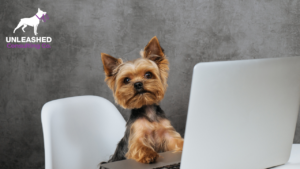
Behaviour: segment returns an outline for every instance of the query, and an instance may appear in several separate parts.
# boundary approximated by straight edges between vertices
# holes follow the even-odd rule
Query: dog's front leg
[[[34,25],[34,34],[37,35],[38,33],[37,34],[37,29],[38,25]]]
[[[171,124],[169,120],[166,119],[162,121],[162,122],[165,128],[164,133],[164,138],[166,141],[166,147],[167,151],[182,151],[183,147],[184,140],[181,136],[174,128]]]
[[[183,150],[183,146],[184,140],[180,135],[179,133],[174,130],[172,131],[167,132],[165,136],[167,141],[167,145],[168,151],[173,151],[178,152],[176,151],[181,151]]]
[[[154,149],[150,146],[146,144],[149,144],[145,142],[148,140],[144,140],[137,138],[133,140],[132,140],[130,145],[129,143],[129,149],[126,155],[127,158],[129,159],[133,159],[139,162],[144,163],[151,163],[155,162],[158,157],[159,157],[158,153],[154,151]]]
[[[133,159],[139,162],[144,163],[151,163],[155,162],[158,157],[159,157],[158,153],[154,150],[154,140],[146,133],[148,133],[146,129],[141,126],[140,122],[137,122],[131,126],[129,141],[128,146],[128,151],[126,154],[126,158],[129,159]]]

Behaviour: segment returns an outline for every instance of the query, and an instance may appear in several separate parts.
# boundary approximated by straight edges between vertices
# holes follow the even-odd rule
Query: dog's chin
[[[130,98],[123,107],[129,109],[136,109],[140,108],[145,105],[152,105],[157,103],[161,100],[158,100],[157,96],[153,93],[149,91],[139,91],[141,92],[136,92],[133,97]]]
[[[149,94],[153,94],[151,92],[143,90],[144,91],[137,92],[136,91],[135,96],[140,95],[138,96],[143,95],[148,93]]]

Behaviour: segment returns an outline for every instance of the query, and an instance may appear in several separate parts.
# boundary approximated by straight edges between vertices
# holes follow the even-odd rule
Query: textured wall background
[[[191,0],[181,1],[177,0],[155,1],[127,0],[108,0],[104,1],[96,0],[13,0],[15,1],[1,1],[0,12],[0,155],[0,169],[13,169],[17,168],[28,169],[44,168],[44,158],[43,141],[40,112],[44,103],[55,99],[80,95],[98,95],[113,101],[112,95],[105,83],[100,54],[102,52],[128,60],[139,58],[139,52],[154,35],[158,37],[169,58],[170,66],[169,88],[161,105],[177,130],[182,134],[184,134],[192,71],[193,66],[198,62],[263,58],[268,58],[300,55],[300,0],[201,0],[197,1]],[[38,30],[39,36],[51,36],[53,40],[51,44],[51,49],[10,49],[6,47],[5,37],[14,36],[33,36],[33,27],[27,27],[25,34],[19,28],[14,35],[13,30],[21,18],[34,16],[38,7],[47,12],[49,20],[40,24]],[[298,121],[294,143],[300,143],[300,125]],[[125,119],[129,118],[129,112],[118,107]]]

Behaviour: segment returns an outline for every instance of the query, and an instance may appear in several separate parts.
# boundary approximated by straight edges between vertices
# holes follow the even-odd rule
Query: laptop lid
[[[290,57],[288,58],[262,59],[235,61],[200,63],[194,67],[190,97],[184,145],[181,165],[181,169],[201,168],[210,169],[257,169],[280,165],[286,162],[289,158],[294,135],[299,106],[300,84],[300,57]]]

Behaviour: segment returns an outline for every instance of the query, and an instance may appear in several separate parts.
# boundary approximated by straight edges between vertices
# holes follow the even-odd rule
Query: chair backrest
[[[95,169],[99,168],[99,163],[103,161],[107,161],[114,152],[118,143],[124,134],[126,122],[117,109],[112,103],[105,99],[97,96],[78,96],[68,98],[60,99],[48,102],[42,107],[42,122],[44,138],[45,156],[45,169]]]

